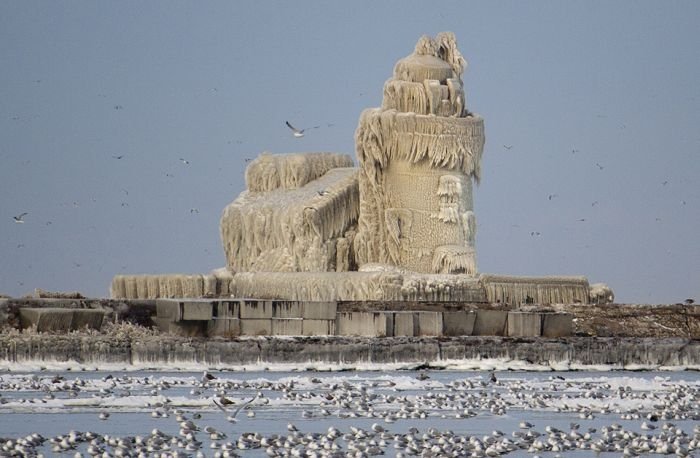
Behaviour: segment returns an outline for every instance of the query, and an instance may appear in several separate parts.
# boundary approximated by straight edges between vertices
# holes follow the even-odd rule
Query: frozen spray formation
[[[359,265],[371,262],[395,265],[415,272],[476,275],[474,243],[476,223],[473,211],[472,178],[479,178],[484,141],[483,119],[468,112],[461,77],[465,62],[457,48],[453,33],[441,33],[434,39],[425,36],[420,39],[413,53],[396,64],[393,77],[385,83],[382,107],[366,110],[362,113],[356,135],[356,150],[360,168],[359,177],[361,204],[358,233],[355,239],[355,252]]]
[[[586,277],[520,277],[478,274],[475,251],[476,219],[473,209],[473,183],[478,183],[485,140],[483,119],[468,110],[462,78],[466,65],[452,32],[441,33],[435,37],[421,36],[412,54],[396,62],[392,76],[385,82],[381,107],[367,109],[361,114],[355,136],[357,168],[349,155],[329,152],[274,155],[265,152],[250,163],[246,171],[246,190],[224,209],[220,230],[227,266],[207,275],[171,276],[116,275],[112,284],[113,298],[201,297],[239,297],[296,300],[492,302],[519,304],[611,302],[613,293],[606,285],[596,285],[592,293]]]
[[[283,156],[261,155],[246,170],[247,190],[225,209],[220,227],[229,267],[236,271],[301,272],[354,270],[355,264],[379,263],[427,274],[476,274],[474,243],[476,225],[473,211],[472,178],[478,179],[484,142],[483,119],[467,111],[461,77],[465,62],[457,48],[453,33],[442,33],[435,38],[421,37],[413,53],[396,64],[393,77],[385,83],[382,107],[367,110],[361,115],[355,138],[359,169],[330,170],[354,165],[348,156],[329,153],[296,154]]]

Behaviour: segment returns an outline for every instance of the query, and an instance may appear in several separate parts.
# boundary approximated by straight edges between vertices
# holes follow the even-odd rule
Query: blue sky
[[[264,152],[334,151],[354,154],[353,136],[361,110],[380,105],[383,85],[397,60],[410,53],[420,35],[452,30],[469,65],[464,78],[469,109],[485,117],[486,135],[482,183],[475,191],[478,266],[481,272],[523,275],[574,274],[609,283],[620,302],[665,303],[700,297],[700,159],[700,27],[700,2],[327,2],[0,2],[0,293],[18,296],[39,288],[106,296],[112,276],[121,273],[207,272],[225,264],[218,228],[221,212],[244,188],[245,160]],[[301,139],[294,139],[284,124],[285,119],[300,127],[322,125]],[[25,224],[15,224],[12,217],[25,212]]]

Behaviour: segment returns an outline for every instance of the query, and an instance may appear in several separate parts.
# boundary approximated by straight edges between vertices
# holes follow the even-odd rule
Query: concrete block
[[[226,338],[236,337],[241,335],[241,320],[237,318],[216,318],[209,321],[207,325],[207,335],[211,337],[228,337]]]
[[[476,313],[472,311],[465,311],[443,312],[443,335],[448,336],[468,336],[473,334],[474,326],[476,317]]]
[[[238,301],[216,301],[214,304],[214,317],[217,318],[236,318],[236,319],[240,317],[240,305]]]
[[[302,335],[307,336],[335,335],[336,331],[336,320],[304,319],[302,321]]]
[[[71,327],[72,330],[83,330],[87,329],[100,330],[104,319],[105,313],[103,310],[93,309],[73,309],[73,317]]]
[[[544,314],[543,317],[542,336],[549,338],[567,337],[573,335],[573,315],[568,313],[553,313],[551,314]]]
[[[273,315],[272,301],[247,299],[242,299],[240,302],[240,319],[271,319]]]
[[[443,324],[443,317],[441,312],[432,312],[423,311],[414,313],[414,332],[416,336],[442,336]]]
[[[356,336],[365,336],[384,337],[393,333],[388,328],[387,314],[380,312],[344,312],[337,314],[337,335]]]
[[[204,321],[185,321],[173,322],[168,319],[158,318],[154,318],[153,321],[161,332],[186,337],[205,337],[207,334],[208,322]]]
[[[273,300],[272,303],[272,318],[291,318],[298,319],[302,318],[303,303],[299,301]]]
[[[272,333],[272,319],[240,319],[240,334],[248,336],[271,335]]]
[[[272,318],[272,335],[279,336],[298,336],[302,335],[302,324],[303,320],[300,318]]]
[[[167,319],[173,322],[177,322],[182,320],[182,309],[181,304],[179,300],[167,299],[156,299],[156,314],[157,318],[163,319]]]
[[[397,312],[393,314],[393,336],[397,337],[401,337],[406,336],[411,337],[416,335],[415,323],[414,316],[414,312]]]
[[[337,302],[333,301],[325,302],[318,302],[304,301],[303,306],[302,316],[304,319],[323,320],[335,320],[337,311]]]
[[[213,315],[213,305],[211,301],[202,301],[204,300],[194,301],[188,300],[182,302],[182,319],[187,321],[191,320],[202,321],[207,321],[212,319]]]
[[[506,324],[508,313],[507,311],[493,310],[481,310],[481,309],[476,312],[476,317],[473,331],[473,335],[480,335],[503,336],[505,333]]]
[[[66,308],[20,308],[20,324],[23,329],[35,326],[38,332],[70,332],[73,318],[73,310]]]
[[[386,337],[393,337],[394,335],[394,313],[389,312],[385,312],[384,314],[386,321]]]
[[[509,312],[507,322],[507,335],[513,337],[538,337],[541,335],[542,327],[542,314],[531,312],[516,312]]]

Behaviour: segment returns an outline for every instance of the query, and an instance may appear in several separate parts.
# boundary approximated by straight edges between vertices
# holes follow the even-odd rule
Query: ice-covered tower
[[[365,110],[361,115],[355,137],[357,158],[359,162],[360,210],[358,233],[354,241],[355,253],[358,264],[377,263],[393,265],[412,271],[426,273],[457,273],[475,275],[477,271],[474,244],[476,226],[473,208],[473,178],[478,182],[484,142],[483,118],[468,111],[461,77],[466,65],[452,33],[444,32],[433,38],[425,36],[419,40],[413,53],[397,62],[393,77],[385,82],[382,107]]]

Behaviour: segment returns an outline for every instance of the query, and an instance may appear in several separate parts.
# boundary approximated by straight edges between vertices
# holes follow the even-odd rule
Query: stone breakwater
[[[490,310],[553,313],[566,313],[572,315],[572,334],[576,336],[604,337],[669,338],[679,337],[700,340],[700,305],[668,304],[657,305],[645,304],[560,304],[544,306],[536,305],[511,306],[502,304],[475,304],[456,302],[337,301],[336,313],[363,312],[415,312],[426,311],[448,313],[459,311]],[[100,310],[104,313],[103,324],[126,322],[149,328],[156,327],[157,311],[156,300],[97,299],[78,298],[74,299],[0,298],[0,331],[22,328],[20,310],[25,309],[53,308]]]
[[[412,364],[438,368],[452,365],[456,362],[485,360],[516,361],[529,365],[562,370],[582,368],[588,366],[605,366],[609,368],[631,368],[650,369],[670,366],[700,370],[700,341],[682,338],[600,338],[574,337],[557,339],[488,337],[398,337],[376,338],[328,336],[324,337],[271,337],[241,338],[232,340],[193,338],[160,335],[86,335],[77,333],[60,335],[0,334],[0,364],[47,363],[74,363],[91,366],[110,364],[139,367],[160,367],[164,365],[201,365],[209,367],[232,367],[249,365],[284,364],[309,365],[298,367],[314,367],[314,362],[323,365],[358,366],[392,364]]]
[[[382,337],[361,336],[351,329],[340,335],[343,328],[339,326],[335,335],[284,336],[280,335],[252,335],[208,337],[177,335],[167,332],[158,326],[158,301],[138,300],[0,298],[0,366],[38,362],[77,363],[87,365],[116,364],[134,367],[153,367],[182,364],[230,367],[265,364],[296,364],[302,367],[357,367],[388,364],[424,364],[455,367],[480,367],[478,361],[497,360],[548,368],[565,369],[599,365],[616,368],[655,368],[667,366],[700,369],[700,307],[696,305],[581,305],[521,306],[517,308],[494,304],[435,303],[399,302],[336,302],[335,317],[380,314],[394,319],[393,333]],[[477,333],[478,321],[473,323],[475,332],[463,335],[450,333],[457,312],[477,314],[498,311],[503,314],[527,317],[537,313],[568,316],[572,333],[557,337],[515,335],[508,325],[506,334]],[[431,314],[452,317],[443,322],[443,335],[406,335],[406,331],[415,330],[415,317]],[[291,318],[248,317],[241,301],[237,321],[245,331],[246,320],[255,323],[287,324],[299,321]],[[32,314],[41,317],[58,317],[65,321],[62,332],[43,332],[41,318],[28,328],[22,323],[32,319]],[[289,315],[299,304],[290,303],[276,304]],[[407,317],[414,319],[413,326],[404,326]],[[301,308],[303,318],[314,309]],[[175,311],[184,315],[188,310],[177,306]],[[313,315],[313,323],[324,317]],[[168,321],[170,327],[179,322]]]

